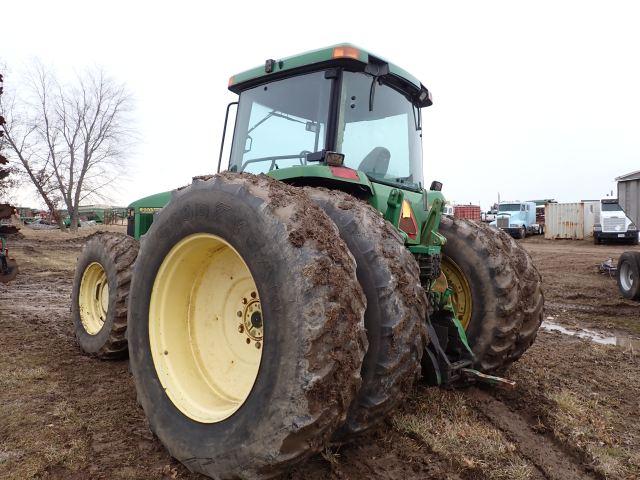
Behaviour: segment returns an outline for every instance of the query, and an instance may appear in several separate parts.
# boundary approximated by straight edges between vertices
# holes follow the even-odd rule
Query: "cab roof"
[[[418,79],[402,68],[357,46],[347,43],[342,43],[306,52],[278,60],[268,59],[264,65],[237,74],[229,78],[229,90],[237,94],[248,88],[280,78],[315,70],[340,66],[349,67],[354,70],[370,73],[379,70],[381,65],[388,68],[388,75],[393,82],[403,84],[404,89],[413,91],[421,106],[431,105],[431,97],[429,92]]]

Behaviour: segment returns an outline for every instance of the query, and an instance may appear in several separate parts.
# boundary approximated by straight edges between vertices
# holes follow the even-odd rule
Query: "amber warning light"
[[[338,47],[334,47],[332,57],[335,58],[350,58],[358,60],[360,57],[360,53],[358,49],[353,47],[347,46],[342,46]]]

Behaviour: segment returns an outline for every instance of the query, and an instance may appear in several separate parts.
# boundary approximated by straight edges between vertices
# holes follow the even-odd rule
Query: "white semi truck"
[[[625,242],[634,245],[638,245],[639,241],[637,223],[629,218],[624,207],[620,203],[618,198],[607,198],[600,201],[600,211],[597,217],[594,225],[593,238],[595,244],[614,242]]]

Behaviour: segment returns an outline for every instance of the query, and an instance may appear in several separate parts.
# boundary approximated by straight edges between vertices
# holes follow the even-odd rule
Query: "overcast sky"
[[[552,198],[567,201],[602,197],[615,187],[614,178],[640,168],[640,2],[588,1],[359,2],[212,2],[30,1],[4,1],[0,7],[0,57],[16,72],[36,57],[64,74],[95,64],[128,85],[136,100],[136,120],[142,141],[131,157],[131,170],[114,195],[115,204],[126,204],[137,198],[187,184],[192,176],[215,172],[226,104],[236,98],[227,89],[228,77],[272,58],[276,59],[339,42],[352,42],[388,59],[414,74],[433,92],[434,104],[423,112],[425,181],[442,180],[447,198],[461,203],[480,202],[484,208],[498,199]],[[16,203],[33,202],[24,192]]]

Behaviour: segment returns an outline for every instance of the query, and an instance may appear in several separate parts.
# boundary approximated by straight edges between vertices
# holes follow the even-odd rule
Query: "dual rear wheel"
[[[371,206],[346,194],[325,191],[307,192],[261,176],[221,175],[177,192],[142,240],[131,280],[127,334],[131,366],[139,400],[154,432],[173,455],[192,470],[217,478],[259,478],[275,476],[332,443],[346,441],[376,425],[406,397],[419,373],[425,333],[426,296],[420,285],[418,266],[398,235]],[[87,336],[96,338],[109,327],[111,284],[108,273],[113,262],[97,257],[95,243],[89,242],[78,266],[78,319]]]

